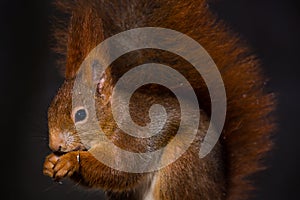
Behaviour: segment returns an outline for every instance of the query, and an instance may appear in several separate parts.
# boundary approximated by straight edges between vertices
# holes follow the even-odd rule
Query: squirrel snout
[[[62,150],[63,148],[64,150],[65,143],[63,139],[58,136],[59,137],[55,136],[50,136],[49,141],[49,145],[50,149],[54,152],[61,152]]]

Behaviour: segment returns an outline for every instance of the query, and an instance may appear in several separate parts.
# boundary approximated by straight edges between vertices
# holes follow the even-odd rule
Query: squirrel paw
[[[47,156],[45,161],[44,166],[43,172],[44,174],[53,178],[56,180],[58,180],[67,176],[71,176],[75,172],[79,170],[79,164],[77,158],[78,153],[76,152],[70,152],[61,156],[58,156],[54,154],[49,154],[51,155]]]

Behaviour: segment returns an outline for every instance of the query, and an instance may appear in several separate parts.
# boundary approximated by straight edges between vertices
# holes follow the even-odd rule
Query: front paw
[[[44,164],[44,171],[43,169],[44,174],[53,178],[56,180],[58,180],[65,177],[73,175],[73,173],[79,170],[79,163],[77,157],[79,153],[77,152],[70,152],[61,156],[58,156],[54,154],[50,154],[49,157],[48,155]]]

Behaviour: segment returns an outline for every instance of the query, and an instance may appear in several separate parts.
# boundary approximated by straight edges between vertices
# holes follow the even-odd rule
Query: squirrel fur
[[[265,92],[266,79],[261,71],[261,64],[248,46],[220,20],[213,14],[205,0],[124,0],[84,0],[62,1],[56,0],[55,5],[70,19],[63,23],[57,24],[54,34],[57,41],[55,51],[63,56],[61,60],[64,66],[65,80],[49,108],[48,112],[50,148],[55,152],[47,156],[44,165],[44,174],[57,179],[69,177],[75,181],[90,188],[99,188],[105,191],[108,199],[196,199],[233,200],[248,199],[255,186],[251,181],[251,175],[265,168],[261,160],[272,147],[271,134],[275,127],[273,118],[271,114],[275,107],[274,94]],[[227,110],[225,124],[219,141],[211,152],[203,159],[198,158],[199,145],[204,136],[208,126],[211,103],[207,88],[200,74],[181,58],[175,58],[167,52],[148,49],[128,53],[115,61],[105,73],[105,83],[97,92],[96,106],[100,124],[108,138],[113,141],[115,145],[134,152],[143,152],[157,149],[165,145],[176,133],[176,125],[180,119],[178,115],[178,103],[172,93],[168,90],[156,85],[147,85],[140,88],[133,95],[134,102],[130,113],[133,120],[139,124],[146,124],[149,120],[147,113],[150,106],[157,103],[163,105],[169,114],[167,124],[161,134],[154,138],[146,139],[137,139],[119,130],[112,118],[109,97],[116,81],[127,71],[135,66],[148,62],[165,62],[172,63],[172,67],[177,70],[187,78],[195,91],[201,108],[201,120],[198,133],[194,141],[186,152],[175,162],[156,172],[148,173],[131,173],[119,171],[106,166],[95,158],[84,145],[76,133],[72,108],[72,90],[75,78],[81,64],[90,51],[107,38],[120,32],[139,27],[160,27],[175,30],[187,35],[202,45],[216,63],[224,82],[227,98]],[[172,152],[166,151],[160,159],[171,156]],[[111,152],[111,159],[122,159],[117,155]],[[93,150],[99,152],[104,151],[101,146]],[[80,162],[76,159],[79,151]],[[105,98],[100,97],[104,94]]]

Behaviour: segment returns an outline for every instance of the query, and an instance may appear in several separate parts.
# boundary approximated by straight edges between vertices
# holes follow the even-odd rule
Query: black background
[[[47,146],[47,107],[63,80],[55,66],[54,57],[50,50],[51,38],[50,31],[51,17],[55,14],[49,0],[37,0],[28,2],[19,0],[0,1],[0,67],[0,91],[1,141],[0,145],[1,175],[2,189],[8,195],[8,199],[70,199],[74,200],[81,199],[101,199],[101,192],[83,190],[69,181],[65,181],[61,184],[55,183],[49,178],[42,175],[43,158],[50,152]],[[299,77],[300,67],[299,63],[300,27],[300,7],[297,1],[287,0],[218,0],[212,7],[231,27],[250,43],[264,64],[264,72],[270,79],[268,89],[278,94],[278,108],[277,113],[279,125],[279,130],[276,134],[275,139],[276,146],[267,160],[268,170],[255,176],[259,188],[254,199],[270,199],[274,200],[291,199],[299,199],[298,195],[300,174],[300,146],[299,141],[300,137],[298,115],[300,104],[299,87],[300,81]]]

